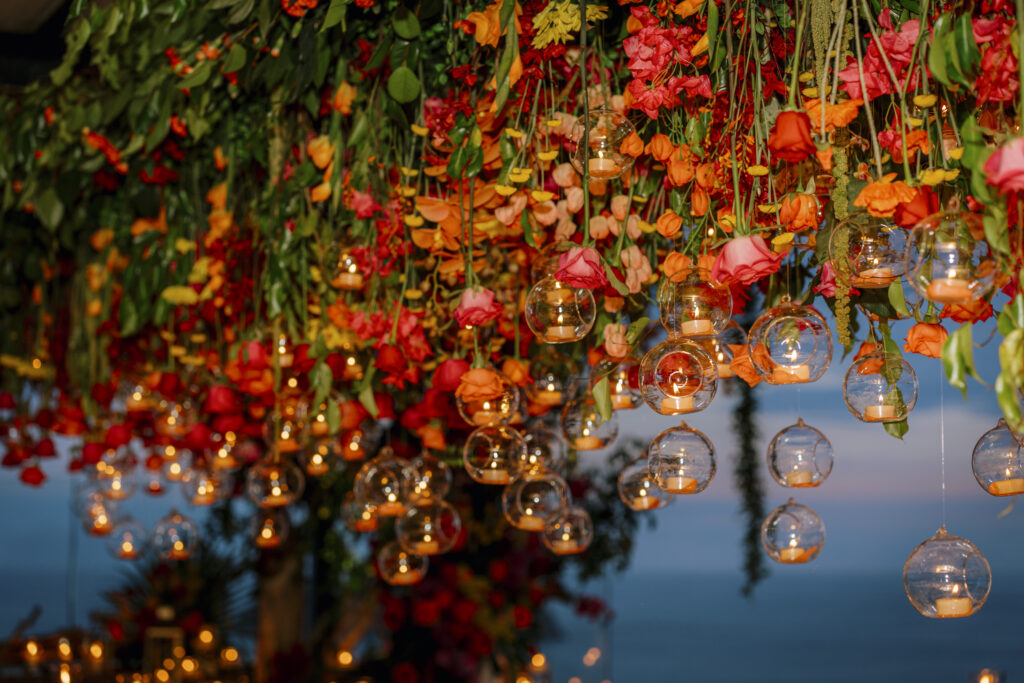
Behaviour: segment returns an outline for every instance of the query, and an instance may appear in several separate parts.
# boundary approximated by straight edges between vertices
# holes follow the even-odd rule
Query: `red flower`
[[[589,247],[572,247],[560,256],[558,264],[559,268],[555,273],[555,278],[574,288],[583,288],[591,290],[603,288],[608,282],[600,257],[594,249]]]
[[[24,483],[31,486],[40,486],[45,482],[46,477],[42,470],[37,466],[32,465],[24,468],[20,471],[19,479]]]
[[[908,202],[901,203],[896,209],[894,216],[895,221],[902,227],[911,228],[923,219],[939,211],[939,197],[929,186],[914,187],[915,197]]]
[[[513,617],[516,628],[521,629],[528,628],[533,622],[533,613],[527,608],[517,604],[513,609]]]
[[[467,360],[451,358],[446,360],[439,364],[434,373],[432,384],[434,389],[450,392],[454,391],[458,388],[462,375],[469,371],[470,365]]]
[[[96,465],[101,459],[106,450],[105,446],[99,442],[86,442],[82,447],[82,452],[81,459],[85,465]]]
[[[779,113],[770,134],[768,144],[771,153],[776,158],[791,162],[800,162],[814,154],[817,149],[811,138],[811,123],[806,111],[784,111]]]
[[[414,383],[418,380],[419,376],[418,368],[410,366],[408,360],[403,352],[402,348],[393,344],[381,347],[374,362],[374,366],[383,371],[387,376],[382,380],[384,384],[392,385],[400,389],[404,389],[406,381]]]
[[[51,438],[43,438],[35,445],[34,450],[35,455],[42,457],[56,457],[56,452],[55,447]]]
[[[374,201],[370,194],[357,191],[353,191],[350,202],[350,207],[356,214],[357,218],[369,218],[383,207]]]
[[[209,390],[204,406],[204,411],[210,413],[229,413],[241,411],[241,406],[236,393],[228,387],[221,385],[214,385]]]
[[[117,448],[127,444],[131,441],[132,435],[131,429],[127,425],[122,424],[118,425],[112,425],[107,431],[105,438],[105,443],[108,448]]]
[[[1000,194],[1005,194],[1024,191],[1024,138],[1014,138],[1004,145],[1000,147],[990,156],[985,164],[986,182],[997,189]]]
[[[756,235],[748,235],[728,240],[715,260],[711,279],[729,284],[736,282],[747,285],[777,271],[781,265],[782,256],[774,253],[768,248],[763,238]]]
[[[460,327],[476,326],[483,325],[500,317],[503,311],[502,305],[494,300],[494,292],[488,288],[476,289],[467,288],[463,291],[457,307],[454,312],[454,318]]]

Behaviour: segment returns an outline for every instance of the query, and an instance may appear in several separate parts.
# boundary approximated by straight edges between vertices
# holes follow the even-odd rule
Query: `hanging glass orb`
[[[413,481],[411,493],[411,500],[416,503],[428,500],[439,500],[445,497],[450,489],[453,477],[451,470],[447,464],[442,460],[424,452],[412,461]]]
[[[670,338],[653,347],[641,360],[639,381],[641,394],[648,405],[658,413],[665,415],[675,415],[696,412],[704,409],[710,404],[717,390],[717,373],[714,361],[695,341],[683,338]]]
[[[135,465],[121,460],[116,464],[98,463],[103,465],[102,469],[97,466],[96,473],[96,484],[103,495],[110,500],[121,501],[126,499],[134,493],[137,487],[138,479]]]
[[[270,417],[264,427],[264,433],[267,444],[281,454],[292,454],[298,452],[303,446],[306,435],[305,410],[305,405],[295,400],[285,400],[278,406],[278,413],[276,417]]]
[[[728,286],[711,280],[710,271],[693,268],[685,279],[675,282],[667,278],[662,278],[657,297],[662,324],[670,334],[686,337],[700,337],[717,335],[722,332],[731,318],[732,310],[732,296]]]
[[[552,429],[545,424],[538,422],[529,428],[524,435],[525,448],[525,470],[547,469],[557,472],[565,471],[568,463],[566,449],[559,435]]]
[[[290,528],[289,516],[286,509],[282,508],[273,509],[259,509],[251,522],[250,537],[254,545],[262,550],[276,548],[286,541]]]
[[[560,418],[560,427],[565,440],[574,450],[581,451],[599,450],[611,445],[616,439],[619,427],[617,414],[613,411],[608,420],[603,420],[597,408],[596,402],[587,385],[583,383],[584,389],[564,406]]]
[[[613,410],[628,410],[638,408],[643,402],[639,387],[639,365],[633,359],[628,359],[621,362],[609,377],[611,400]]]
[[[547,527],[541,537],[544,544],[549,550],[558,555],[570,555],[584,552],[593,540],[594,532],[593,522],[588,512],[583,507],[573,506],[568,509],[565,516],[554,524]]]
[[[413,471],[408,461],[397,458],[390,447],[384,447],[379,455],[363,465],[355,477],[354,489],[356,502],[374,505],[377,515],[384,517],[396,517],[406,512],[406,503],[410,498],[414,477]]]
[[[259,508],[281,507],[292,503],[301,497],[304,490],[305,478],[300,468],[289,461],[264,460],[252,466],[247,473],[246,486],[248,496]]]
[[[114,528],[114,515],[116,508],[116,503],[103,497],[102,494],[97,493],[95,497],[90,497],[85,504],[82,514],[83,527],[90,536],[108,536]]]
[[[315,440],[307,450],[302,454],[301,459],[304,471],[309,476],[315,477],[324,475],[331,471],[340,458],[342,447],[339,440],[329,437]]]
[[[782,564],[801,564],[815,559],[821,551],[825,538],[824,524],[818,515],[810,508],[795,502],[791,497],[787,502],[771,511],[762,524],[761,533],[762,546],[771,559]]]
[[[328,421],[328,404],[324,402],[319,405],[315,411],[311,412],[308,422],[309,427],[308,429],[309,433],[313,438],[320,439],[330,436],[330,427]]]
[[[629,172],[634,162],[634,157],[621,151],[622,143],[635,129],[631,122],[624,116],[612,109],[601,108],[590,111],[587,119],[579,119],[573,127],[568,139],[575,145],[571,158],[572,166],[582,175],[586,163],[589,177],[595,180],[612,180]],[[586,128],[586,141],[583,139]]]
[[[651,475],[647,456],[641,456],[630,463],[623,469],[618,478],[617,487],[621,500],[631,509],[635,511],[651,510],[664,507],[674,501],[675,497],[667,493],[659,488]]]
[[[591,330],[596,318],[596,305],[592,292],[584,288],[574,288],[561,282],[551,275],[537,282],[530,290],[527,296],[525,312],[527,324],[539,341],[551,344],[570,343],[584,338]]]
[[[897,355],[878,351],[863,356],[853,363],[846,373],[843,384],[843,397],[847,407],[854,416],[865,422],[897,422],[903,420],[915,406],[918,392],[918,383],[916,374],[909,362]]]
[[[376,514],[376,507],[372,504],[356,501],[353,491],[349,491],[342,504],[341,511],[342,520],[349,530],[362,533],[376,531],[379,527],[379,519]]]
[[[193,466],[181,480],[182,493],[186,501],[195,506],[208,506],[225,499],[232,493],[230,473],[219,473],[200,467]]]
[[[367,452],[368,440],[367,434],[361,427],[344,432],[340,438],[341,446],[341,456],[344,461],[349,462],[359,461],[365,459]]]
[[[161,401],[157,409],[157,414],[154,421],[154,430],[160,436],[171,439],[179,439],[185,436],[194,422],[194,416],[190,404],[185,402]]]
[[[141,488],[143,492],[149,495],[155,496],[164,494],[165,488],[165,481],[162,473],[165,464],[160,455],[152,454],[146,460],[145,465],[141,472]]]
[[[362,289],[365,281],[359,265],[354,255],[354,250],[350,247],[344,246],[340,249],[337,266],[336,275],[332,283],[336,287],[343,290],[353,291]]]
[[[500,485],[508,484],[511,479],[518,475],[524,466],[526,457],[525,442],[519,432],[503,425],[479,427],[469,435],[463,449],[463,460],[466,471],[474,481],[485,484]]]
[[[906,272],[906,230],[885,219],[879,219],[864,213],[858,213],[834,226],[829,243],[829,256],[834,267],[838,267],[842,259],[846,258],[851,286],[860,289],[886,288]],[[840,240],[845,241],[845,254],[841,253]]]
[[[976,479],[983,489],[993,496],[1006,496],[1024,493],[1024,445],[1019,438],[1007,425],[1004,419],[1000,418],[996,427],[983,434],[973,449],[972,458],[972,470]]]
[[[735,354],[731,346],[747,346],[747,334],[739,324],[731,319],[720,334],[713,338],[713,344],[709,344],[706,340],[702,346],[712,357],[716,364],[719,378],[723,379],[735,376],[731,366]]]
[[[210,465],[213,470],[218,471],[231,471],[240,467],[242,463],[239,458],[237,436],[235,432],[229,431],[215,437],[216,448],[210,460]]]
[[[793,488],[816,487],[828,478],[833,465],[833,449],[829,441],[822,432],[806,424],[800,417],[798,422],[785,428],[775,435],[769,445],[767,452],[767,461],[769,472],[780,485]]]
[[[170,513],[158,521],[154,528],[151,540],[151,545],[158,557],[164,560],[186,560],[198,549],[199,535],[197,527],[191,520],[172,509]]]
[[[505,518],[513,526],[524,531],[542,531],[562,519],[568,510],[569,496],[568,486],[563,478],[550,470],[536,470],[522,473],[509,483],[502,494],[502,505]]]
[[[412,553],[402,548],[397,541],[391,541],[378,550],[376,563],[378,571],[385,582],[393,586],[406,586],[418,583],[426,574],[429,564],[428,556]]]
[[[911,603],[922,615],[932,618],[953,618],[970,616],[980,609],[988,597],[991,585],[991,572],[987,560],[973,543],[960,537],[949,535],[943,525],[935,535],[922,543],[908,557],[903,570],[903,579],[905,591]]]
[[[145,551],[147,540],[147,533],[145,527],[138,521],[131,518],[125,518],[118,522],[115,526],[107,540],[108,551],[117,559],[130,560],[136,559]]]
[[[747,346],[753,366],[763,379],[770,384],[787,384],[812,382],[818,380],[828,368],[832,355],[832,335],[824,319],[813,307],[798,305],[785,301],[779,305],[766,311],[756,320],[750,331]]]
[[[533,381],[525,386],[525,393],[531,403],[547,408],[559,406],[572,397],[573,378],[578,371],[578,366],[572,359],[564,356],[550,355],[546,354],[539,358],[532,359],[530,366],[530,377]]]
[[[932,215],[918,223],[910,234],[906,248],[906,272],[908,282],[918,294],[929,301],[939,304],[968,304],[985,296],[993,287],[997,268],[984,237],[984,228],[979,214],[947,210]]]
[[[188,468],[186,464],[187,456],[191,456],[191,452],[178,450],[175,456],[169,457],[165,457],[165,462],[163,466],[162,473],[163,477],[170,483],[181,482],[188,474]],[[168,447],[169,449],[174,447]]]
[[[159,405],[159,401],[143,383],[127,382],[120,387],[118,393],[119,397],[123,400],[125,413],[130,415],[135,414],[152,412]]]
[[[455,398],[458,411],[464,420],[468,423],[478,427],[491,425],[508,424],[519,411],[519,394],[515,385],[504,374],[495,372],[500,382],[500,391],[496,390],[492,395],[483,396],[475,393],[473,400],[465,400],[457,394]]]
[[[713,444],[706,435],[682,422],[680,426],[668,429],[655,436],[648,449],[648,463],[650,475],[659,489],[672,494],[693,494],[701,492],[710,484],[716,472],[716,464]]]
[[[436,555],[446,553],[454,547],[461,531],[461,518],[453,506],[444,500],[436,499],[422,501],[412,506],[396,521],[396,538],[405,551],[420,555]]]

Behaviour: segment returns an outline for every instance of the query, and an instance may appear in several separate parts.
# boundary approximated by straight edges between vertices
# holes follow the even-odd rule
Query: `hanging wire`
[[[938,362],[939,374],[940,414],[940,460],[942,503],[942,525],[944,529],[946,525],[946,487],[945,464],[945,435],[944,412],[944,387],[945,379],[942,369],[942,363]]]

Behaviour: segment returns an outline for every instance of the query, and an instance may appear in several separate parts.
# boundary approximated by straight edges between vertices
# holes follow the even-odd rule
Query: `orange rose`
[[[662,269],[666,277],[673,282],[681,282],[689,275],[692,270],[692,262],[690,258],[684,254],[674,251],[667,255],[663,264]]]
[[[466,402],[475,402],[492,400],[502,395],[505,390],[499,374],[492,369],[484,368],[477,368],[470,370],[463,375],[455,392],[456,396]]]
[[[782,111],[778,115],[769,137],[768,146],[774,158],[780,159],[790,162],[799,162],[814,154],[817,149],[811,138],[810,131],[811,123],[807,113],[803,111]]]
[[[529,368],[528,364],[514,358],[508,358],[503,362],[502,369],[502,373],[514,384],[518,386],[524,386],[532,381],[529,375]]]
[[[990,302],[983,299],[978,299],[965,304],[946,304],[940,314],[940,318],[945,319],[950,319],[958,323],[962,323],[978,321],[984,321],[990,319],[994,314],[993,308]]]
[[[640,155],[644,149],[644,145],[642,140],[634,131],[629,134],[622,142],[620,145],[620,152],[633,157]]]
[[[849,99],[835,104],[825,103],[825,132],[831,132],[838,128],[846,126],[856,118],[863,101],[859,99]],[[821,108],[821,100],[815,99],[805,100],[805,108],[812,125],[817,132],[821,132],[822,115]]]
[[[734,375],[744,380],[748,385],[754,386],[763,380],[754,367],[745,344],[737,345],[733,345],[729,344],[728,346],[733,353],[733,358],[730,363],[730,368]]]
[[[306,150],[308,155],[318,169],[325,169],[334,157],[334,148],[327,136],[322,135],[312,138],[307,144]]]
[[[879,358],[866,361],[858,369],[858,375],[866,375],[879,374],[883,366],[883,359]],[[883,351],[877,344],[872,341],[866,341],[860,347],[853,359],[853,363],[867,355]]]
[[[709,208],[709,195],[705,188],[699,184],[694,184],[690,199],[691,210],[690,212],[692,216],[696,217],[705,216]]]
[[[897,173],[889,173],[878,180],[870,183],[863,188],[854,201],[854,205],[860,207],[866,207],[869,214],[876,217],[887,217],[892,216],[899,205],[913,200],[916,196],[915,189],[901,181],[894,181]]]
[[[660,162],[666,162],[676,149],[667,135],[658,133],[653,136],[650,142],[646,146],[645,151]]]
[[[818,204],[816,198],[810,194],[795,194],[785,196],[780,203],[779,216],[781,224],[791,232],[795,232],[809,228],[818,228]]]
[[[656,221],[656,229],[659,234],[666,238],[671,239],[675,237],[682,227],[682,218],[670,209],[663,213]]]
[[[434,450],[445,450],[446,444],[443,431],[437,427],[427,424],[415,431],[420,438],[424,448]]]
[[[920,354],[932,358],[940,358],[943,345],[949,334],[942,325],[931,323],[916,323],[908,332],[903,350],[907,352]]]

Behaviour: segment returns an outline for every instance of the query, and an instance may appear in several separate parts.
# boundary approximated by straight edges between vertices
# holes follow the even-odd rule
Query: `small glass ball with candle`
[[[240,446],[236,432],[228,431],[221,434],[212,435],[215,447],[209,461],[211,468],[215,471],[233,471],[240,467],[242,463],[239,452]]]
[[[547,527],[541,537],[544,544],[549,550],[557,555],[571,555],[584,552],[589,546],[594,536],[594,528],[592,520],[585,508],[578,506],[571,506],[567,511],[565,516],[554,524]]]
[[[291,397],[285,397],[279,404],[274,414],[269,417],[264,425],[264,437],[269,447],[284,455],[297,454],[303,447],[308,434],[308,426],[306,420],[306,414],[307,408],[304,402]]]
[[[639,378],[641,394],[649,406],[658,413],[665,415],[676,415],[696,412],[704,409],[712,402],[717,390],[717,373],[716,366],[710,355],[694,340],[670,335],[668,339],[654,346],[641,360]]]
[[[140,382],[130,381],[121,384],[118,390],[117,397],[123,404],[124,412],[130,416],[151,412],[159,406],[159,400],[153,394],[146,385]]]
[[[633,358],[627,358],[618,365],[609,376],[611,400],[613,410],[630,410],[638,407],[644,402],[639,387],[639,365]]]
[[[476,428],[468,437],[463,449],[463,461],[466,471],[474,481],[484,484],[505,485],[521,472],[526,463],[526,448],[524,439],[518,431],[503,425],[493,425]]]
[[[582,175],[585,164],[590,178],[596,180],[611,180],[629,172],[634,162],[634,157],[621,151],[622,143],[635,129],[631,122],[623,115],[610,108],[598,108],[589,112],[589,117],[577,120],[568,137],[574,147],[570,161],[574,168]]]
[[[156,410],[157,414],[154,419],[154,430],[157,435],[170,439],[179,439],[185,436],[195,422],[195,412],[190,402],[161,401]]]
[[[546,353],[530,360],[530,377],[532,382],[526,385],[525,390],[526,396],[533,404],[547,409],[559,406],[572,397],[573,379],[578,372],[578,366],[575,361],[568,357],[558,354]]]
[[[657,297],[662,324],[672,335],[684,337],[698,337],[713,336],[721,333],[731,319],[732,309],[732,296],[728,286],[711,280],[710,271],[694,268],[684,278],[678,281],[662,278]]]
[[[641,456],[628,463],[620,473],[617,482],[618,493],[622,501],[631,509],[635,511],[653,510],[667,506],[674,501],[675,497],[659,488],[651,475],[647,456]]]
[[[339,251],[336,273],[332,284],[339,289],[350,291],[361,290],[366,282],[353,248],[346,246],[342,246]]]
[[[117,522],[106,542],[107,548],[113,557],[124,560],[134,560],[139,558],[141,554],[145,552],[147,544],[147,532],[142,523],[130,517],[126,517]]]
[[[613,410],[608,420],[603,419],[598,409],[596,401],[587,382],[582,380],[576,383],[581,387],[577,396],[563,406],[560,418],[560,427],[564,438],[571,448],[577,451],[586,451],[599,450],[610,446],[617,438],[619,427],[617,415]]]
[[[680,426],[668,429],[655,436],[648,449],[648,466],[651,477],[659,489],[671,494],[695,494],[701,492],[710,484],[716,472],[716,464],[713,444],[706,435],[682,422]]]
[[[825,529],[822,520],[811,508],[797,503],[791,497],[787,502],[771,511],[763,522],[761,529],[762,546],[771,559],[782,564],[801,564],[811,561],[820,554],[825,538]]]
[[[168,451],[174,448],[174,455],[170,457],[165,455],[162,471],[162,475],[167,482],[172,483],[180,482],[187,476],[190,462],[192,457],[191,451],[176,449],[172,446],[168,446]]]
[[[254,545],[261,550],[275,549],[285,542],[288,536],[291,525],[288,513],[286,508],[271,508],[269,509],[258,509],[251,522],[250,529],[250,537]]]
[[[565,471],[568,464],[566,448],[558,433],[543,422],[536,422],[524,433],[525,450],[525,469],[530,470],[544,468],[559,472]]]
[[[536,469],[523,472],[509,483],[502,494],[502,505],[505,518],[513,526],[524,531],[542,531],[561,520],[568,511],[570,497],[568,487],[564,479],[556,473],[546,469]]]
[[[217,472],[199,463],[193,463],[181,481],[182,493],[186,501],[197,507],[208,506],[226,499],[231,495],[233,487],[233,480],[230,472]]]
[[[356,475],[354,484],[355,500],[361,503],[374,505],[378,517],[396,517],[405,513],[414,481],[414,473],[411,464],[406,460],[398,458],[390,447],[384,447],[376,457],[364,464]]]
[[[101,494],[86,503],[82,513],[82,520],[84,529],[89,535],[98,537],[107,536],[113,531],[115,524],[116,502],[105,498]]]
[[[98,463],[95,472],[95,480],[98,488],[107,499],[117,501],[122,501],[134,494],[138,485],[137,467],[133,458],[117,458],[119,459]]]
[[[199,532],[194,522],[172,509],[169,514],[158,521],[155,526],[150,541],[151,546],[158,557],[164,560],[186,560],[193,554],[198,547],[199,539]]]
[[[412,553],[406,550],[396,541],[392,541],[379,548],[376,559],[376,565],[382,579],[391,586],[404,586],[413,585],[420,582],[426,574],[429,566],[429,560],[427,555]]]
[[[501,373],[496,373],[500,380],[500,391],[489,396],[466,401],[459,396],[455,397],[457,410],[466,422],[477,427],[490,425],[507,424],[514,419],[519,412],[520,395],[517,388],[510,379]]]
[[[816,381],[825,373],[832,359],[832,336],[823,316],[812,307],[797,305],[784,299],[782,303],[763,313],[752,326],[748,337],[747,348],[753,367],[768,384],[781,384],[804,383]]]
[[[974,544],[967,540],[950,534],[942,526],[935,535],[922,543],[911,553],[904,566],[903,577],[905,591],[911,603],[920,614],[932,618],[953,618],[970,616],[980,609],[987,599],[991,586],[991,571],[986,559]]]
[[[335,438],[327,437],[314,440],[299,458],[307,476],[316,477],[324,475],[333,470],[340,458],[343,449],[340,441]]]
[[[1010,429],[1004,419],[1000,418],[996,426],[983,434],[974,447],[972,454],[972,470],[976,479],[981,487],[993,496],[1006,496],[1024,493],[1024,441]]]
[[[368,431],[362,428],[356,428],[343,432],[340,438],[341,448],[340,454],[342,459],[347,462],[353,462],[360,461],[366,458],[368,451],[372,450],[370,443],[372,440]]]
[[[874,289],[887,287],[906,273],[906,230],[888,220],[875,218],[864,212],[860,212],[836,224],[830,236],[829,255],[833,266],[840,263],[840,259],[844,257],[839,246],[840,239],[845,242],[845,257],[850,275],[850,285],[859,289]]]
[[[413,476],[412,488],[410,492],[410,500],[414,503],[429,500],[440,500],[446,496],[451,487],[453,477],[451,469],[444,461],[424,452],[411,461]]]
[[[322,402],[313,410],[309,411],[309,415],[307,420],[308,426],[308,432],[311,437],[317,439],[322,439],[327,437],[331,434],[330,425],[330,416],[327,414],[330,409],[327,402]],[[338,410],[335,406],[334,410]]]
[[[525,316],[528,325],[539,341],[549,344],[571,343],[584,338],[591,330],[596,319],[597,307],[592,292],[584,288],[574,288],[558,280],[552,275],[548,275],[532,286],[527,296],[525,307]]]
[[[908,361],[898,355],[879,351],[862,356],[855,361],[847,371],[843,383],[843,396],[846,406],[853,415],[863,422],[898,422],[906,418],[916,404],[918,392],[918,382],[915,371]]]
[[[301,469],[292,462],[273,456],[253,465],[248,471],[246,477],[246,490],[249,497],[258,507],[265,508],[283,507],[296,501],[301,497],[305,486],[305,477]]]
[[[346,527],[351,531],[362,533],[376,531],[379,527],[379,519],[376,513],[376,506],[370,503],[364,503],[356,500],[353,492],[349,491],[346,495],[341,507],[341,516]]]
[[[146,458],[144,466],[140,472],[140,487],[143,492],[152,496],[162,495],[166,490],[163,472],[165,464],[160,455],[152,454]]]
[[[905,256],[907,281],[922,297],[935,304],[967,304],[980,299],[992,290],[998,269],[985,239],[981,215],[954,210],[945,210],[929,216],[917,224],[908,237]]]
[[[779,485],[792,488],[816,487],[827,479],[833,466],[833,447],[823,433],[798,418],[797,423],[789,426],[777,433],[770,443],[767,452],[767,461],[769,472]]]
[[[440,499],[421,501],[409,507],[403,515],[398,518],[395,527],[397,540],[403,549],[408,552],[421,555],[436,555],[446,553],[453,548],[461,532],[462,525],[460,516],[455,508],[449,503]]]

